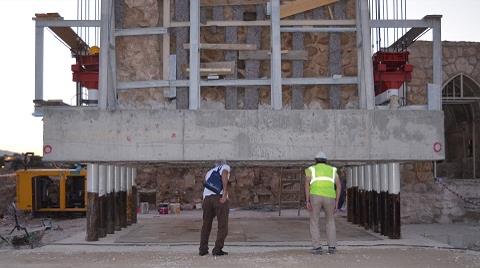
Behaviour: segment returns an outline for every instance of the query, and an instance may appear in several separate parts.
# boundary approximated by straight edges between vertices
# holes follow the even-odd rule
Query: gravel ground
[[[130,267],[259,267],[313,267],[321,265],[323,267],[400,267],[404,268],[413,267],[480,267],[480,256],[477,252],[437,249],[399,248],[362,248],[340,249],[336,255],[311,255],[307,249],[278,249],[271,251],[248,249],[229,248],[230,252],[228,256],[217,257],[209,256],[196,256],[196,248],[192,247],[181,249],[146,249],[138,248],[132,249],[127,247],[113,251],[103,247],[98,248],[97,252],[76,250],[64,246],[65,253],[59,247],[51,251],[47,249],[39,250],[6,251],[0,252],[0,267],[4,268],[23,267],[47,268],[64,267],[113,267],[117,268]]]

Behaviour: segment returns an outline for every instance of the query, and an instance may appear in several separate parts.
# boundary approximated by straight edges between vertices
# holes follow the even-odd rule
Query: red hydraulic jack
[[[408,63],[409,51],[394,52],[378,51],[373,56],[374,82],[374,86],[376,98],[376,104],[381,104],[390,100],[390,96],[398,96],[399,92],[398,91],[403,84],[403,83],[411,81],[412,77],[413,66]]]
[[[71,69],[73,73],[73,81],[80,83],[81,86],[90,89],[98,89],[99,65],[99,55],[98,54],[94,55],[76,55],[76,64],[72,65]]]

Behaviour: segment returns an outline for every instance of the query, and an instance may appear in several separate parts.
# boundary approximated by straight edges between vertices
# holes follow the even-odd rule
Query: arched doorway
[[[470,77],[461,73],[448,80],[444,85],[442,95],[443,110],[445,115],[445,160],[437,163],[437,176],[453,179],[471,179],[480,177],[480,120],[480,84]]]

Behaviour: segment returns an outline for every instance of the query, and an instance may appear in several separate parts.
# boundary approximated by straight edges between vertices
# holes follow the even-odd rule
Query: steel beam
[[[333,77],[319,77],[315,78],[284,78],[280,80],[283,85],[338,85],[357,84],[357,77],[341,77],[337,78]],[[185,87],[189,85],[189,80],[146,80],[148,81],[119,82],[117,86],[117,91],[122,91],[132,89],[152,88],[171,87]],[[222,79],[218,80],[200,80],[200,86],[267,86],[271,84],[271,79]]]
[[[116,29],[114,34],[116,37],[121,36],[131,36],[152,35],[161,35],[166,34],[168,33],[168,29],[164,27],[146,27],[142,28],[138,28],[120,29]]]
[[[189,76],[190,83],[189,86],[189,109],[196,110],[200,108],[200,0],[190,0],[190,24],[191,22],[190,31],[190,54],[189,69],[190,67]]]
[[[44,28],[37,26],[35,29],[35,100],[43,100],[43,71],[44,63],[43,59],[44,53]]]
[[[362,46],[362,50],[361,55],[363,58],[363,66],[362,66],[364,74],[362,79],[365,84],[364,92],[365,98],[365,109],[371,110],[375,108],[375,104],[373,78],[373,68],[371,48],[371,28],[370,24],[368,4],[367,0],[360,0],[360,14],[361,24],[362,40],[361,38]]]
[[[101,3],[101,17],[100,40],[100,45],[101,49],[103,49],[99,56],[99,94],[98,105],[101,110],[106,110],[107,106],[108,86],[109,55],[109,44],[110,26],[111,4],[111,0],[103,0]]]
[[[39,27],[101,27],[101,20],[35,20],[36,22],[36,26]]]
[[[282,84],[287,85],[338,85],[357,84],[358,82],[358,78],[356,77],[338,77],[340,78],[332,77],[313,77],[311,78],[286,78],[282,79]]]
[[[282,27],[280,28],[281,32],[308,32],[312,33],[322,32],[326,33],[333,32],[356,32],[357,29],[354,27],[331,27],[327,28],[323,27]]]
[[[433,62],[433,83],[441,88],[443,83],[443,72],[442,65],[443,67],[442,52],[441,27],[441,18],[437,18],[439,19],[432,20],[433,24],[433,56],[432,54]],[[441,107],[438,108],[441,109]]]
[[[434,22],[431,20],[421,19],[423,20],[370,20],[370,26],[373,28],[405,28],[424,27],[431,28],[434,26]]]
[[[271,56],[271,105],[272,109],[277,110],[282,109],[282,88],[281,65],[281,50],[280,27],[280,0],[271,0],[271,47],[272,51]]]

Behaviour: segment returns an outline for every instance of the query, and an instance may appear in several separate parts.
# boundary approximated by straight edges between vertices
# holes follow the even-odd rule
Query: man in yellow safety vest
[[[319,152],[315,158],[316,163],[305,170],[306,177],[305,186],[306,206],[310,213],[310,230],[313,247],[312,254],[322,254],[322,247],[320,239],[319,219],[321,210],[323,209],[326,219],[326,229],[328,248],[328,253],[333,255],[336,251],[336,232],[334,215],[337,208],[341,190],[341,184],[335,167],[326,164],[327,158],[323,152]]]

